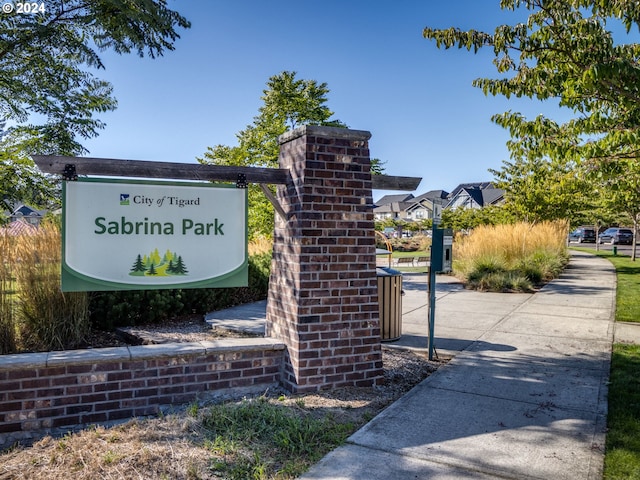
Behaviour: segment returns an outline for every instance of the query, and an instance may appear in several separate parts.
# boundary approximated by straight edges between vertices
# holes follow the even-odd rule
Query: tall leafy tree
[[[11,211],[19,200],[30,205],[51,208],[55,206],[55,198],[59,197],[59,185],[48,176],[39,171],[35,165],[22,149],[19,143],[14,142],[11,137],[0,139],[0,211]],[[9,219],[0,214],[0,225]]]
[[[111,85],[95,76],[92,72],[104,68],[99,52],[109,49],[121,54],[134,52],[140,56],[157,57],[174,48],[174,43],[179,37],[177,29],[190,27],[189,21],[168,7],[166,0],[46,0],[36,14],[12,13],[0,14],[0,118],[12,126],[9,131],[10,139],[3,138],[4,156],[0,174],[3,199],[21,190],[7,171],[29,163],[26,155],[35,153],[48,154],[78,155],[87,152],[81,142],[96,135],[105,126],[96,115],[117,108]]]
[[[481,225],[491,225],[512,223],[517,218],[509,210],[502,206],[491,205],[483,208],[467,208],[459,207],[455,209],[443,208],[440,228],[451,228],[457,231],[473,229]]]
[[[632,223],[635,235],[633,239],[632,260],[636,260],[636,248],[638,230],[640,225],[640,162],[623,161],[625,162],[608,162],[596,170],[600,182],[601,200],[606,212],[616,212],[619,221]]]
[[[263,103],[252,123],[237,134],[238,145],[232,147],[223,145],[208,148],[203,157],[197,159],[200,163],[217,165],[277,167],[279,150],[278,137],[290,129],[303,125],[322,125],[346,127],[341,121],[331,119],[333,112],[326,106],[329,90],[326,83],[319,83],[314,80],[296,79],[296,72],[284,71],[269,78],[262,96]],[[249,186],[249,226],[250,236],[271,236],[274,224],[274,210],[260,189],[254,185]]]
[[[573,114],[571,120],[561,123],[541,115],[531,120],[516,112],[510,111],[493,116],[493,121],[509,130],[512,138],[508,144],[514,163],[504,167],[503,177],[511,176],[513,168],[523,166],[531,171],[530,179],[539,174],[545,177],[546,186],[555,183],[559,192],[573,169],[581,168],[604,185],[622,185],[620,173],[627,172],[623,176],[636,175],[640,148],[640,44],[618,42],[612,33],[614,29],[622,35],[640,27],[640,4],[635,0],[501,0],[500,7],[508,10],[527,9],[527,21],[513,25],[501,25],[492,33],[454,28],[442,29],[424,28],[424,37],[435,41],[438,47],[448,48],[456,46],[477,52],[481,48],[492,48],[499,78],[479,78],[472,83],[488,95],[511,97],[525,97],[554,102]],[[635,181],[626,183],[622,191],[640,183]],[[553,168],[544,167],[541,162],[550,162]],[[519,181],[522,177],[515,175],[514,179]],[[520,188],[514,183],[513,190]]]
[[[534,222],[548,220],[573,218],[581,211],[592,192],[580,171],[576,167],[574,162],[556,161],[535,156],[531,158],[517,158],[510,162],[503,162],[503,167],[499,170],[490,169],[496,179],[496,186],[505,190],[505,202],[504,209],[512,215],[514,219],[523,221]]]

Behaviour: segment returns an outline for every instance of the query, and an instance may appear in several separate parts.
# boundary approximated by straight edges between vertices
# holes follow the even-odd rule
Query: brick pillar
[[[287,345],[288,359],[284,368],[283,383],[292,393],[350,386],[369,386],[382,383],[382,366],[377,288],[372,189],[368,143],[370,132],[329,127],[303,126],[280,136],[280,167],[289,169],[293,179],[288,186],[278,186],[277,197],[287,216],[287,222],[276,215],[273,257],[267,308],[267,335],[279,339]]]

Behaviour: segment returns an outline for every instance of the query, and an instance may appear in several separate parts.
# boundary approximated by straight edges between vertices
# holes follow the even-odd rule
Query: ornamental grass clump
[[[455,245],[453,269],[455,274],[466,282],[469,288],[491,291],[532,291],[538,286],[558,276],[568,261],[566,238],[568,227],[565,222],[545,222],[534,224],[522,222],[515,224],[477,227],[470,235],[458,239]]]
[[[15,296],[14,288],[15,284],[12,273],[12,264],[11,260],[14,255],[14,237],[10,236],[5,232],[0,233],[0,259],[2,259],[2,263],[0,263],[0,354],[6,354],[15,352],[17,347],[17,329],[16,320],[14,312]]]
[[[48,224],[40,226],[33,234],[20,235],[16,242],[14,255],[12,259],[15,278],[16,294],[15,315],[20,328],[23,347],[28,350],[58,350],[78,347],[85,341],[90,329],[87,294],[83,292],[72,292],[62,293],[61,288],[61,233],[55,225]]]

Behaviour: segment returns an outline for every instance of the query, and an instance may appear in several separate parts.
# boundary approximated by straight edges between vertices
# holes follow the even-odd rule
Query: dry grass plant
[[[248,246],[248,253],[250,256],[255,255],[271,252],[273,247],[273,239],[266,237],[257,237],[250,242]]]
[[[521,223],[502,225],[485,225],[475,228],[469,236],[458,239],[455,248],[455,257],[460,259],[477,258],[483,256],[493,256],[500,257],[509,264],[515,263],[519,259],[531,254],[541,249],[553,251],[560,253],[566,249],[566,240],[569,228],[565,222],[552,222],[530,223],[521,222]]]
[[[469,236],[458,238],[454,245],[454,272],[462,279],[476,281],[479,289],[501,290],[499,276],[507,280],[507,285],[514,286],[516,290],[529,290],[525,281],[534,284],[550,280],[561,271],[567,260],[566,240],[568,232],[568,223],[560,221],[553,222],[529,223],[523,222],[514,224],[476,227]]]
[[[89,331],[88,298],[85,292],[62,293],[61,288],[60,270],[61,260],[61,233],[55,225],[47,224],[41,226],[34,235],[21,235],[15,245],[15,249],[13,269],[16,281],[17,305],[15,312],[20,328],[23,347],[28,350],[57,350],[76,347],[82,344]]]
[[[14,312],[15,296],[15,283],[12,272],[13,260],[15,257],[15,237],[14,237],[3,231],[0,235],[0,257],[3,261],[0,265],[0,354],[8,354],[16,351],[17,347],[17,335],[16,320]]]

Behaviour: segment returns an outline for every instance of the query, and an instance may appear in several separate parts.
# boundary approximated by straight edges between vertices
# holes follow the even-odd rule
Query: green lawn
[[[633,322],[640,322],[640,259],[632,262],[629,256],[621,255],[614,256],[611,251],[597,251],[593,249],[583,248],[575,248],[575,250],[585,251],[607,259],[615,266],[617,275],[616,316],[616,321]]]
[[[424,262],[419,265],[411,266],[406,264],[396,265],[396,260],[399,258],[415,258],[417,262],[417,257],[429,257],[431,253],[427,252],[421,252],[417,251],[411,252],[407,252],[393,251],[392,256],[391,268],[398,270],[404,273],[427,273],[427,266]],[[379,257],[385,259],[385,266],[387,265],[386,262],[387,256],[381,257],[383,256]]]
[[[614,344],[608,400],[608,412],[604,480],[640,479],[640,345]]]
[[[608,399],[608,410],[604,480],[640,479],[640,345],[614,344],[613,349]],[[617,296],[616,321],[636,322],[640,320],[640,260],[632,262],[630,257],[621,255],[614,256],[610,251],[597,251],[578,247],[576,250],[586,251],[607,259],[615,266],[617,275]]]

